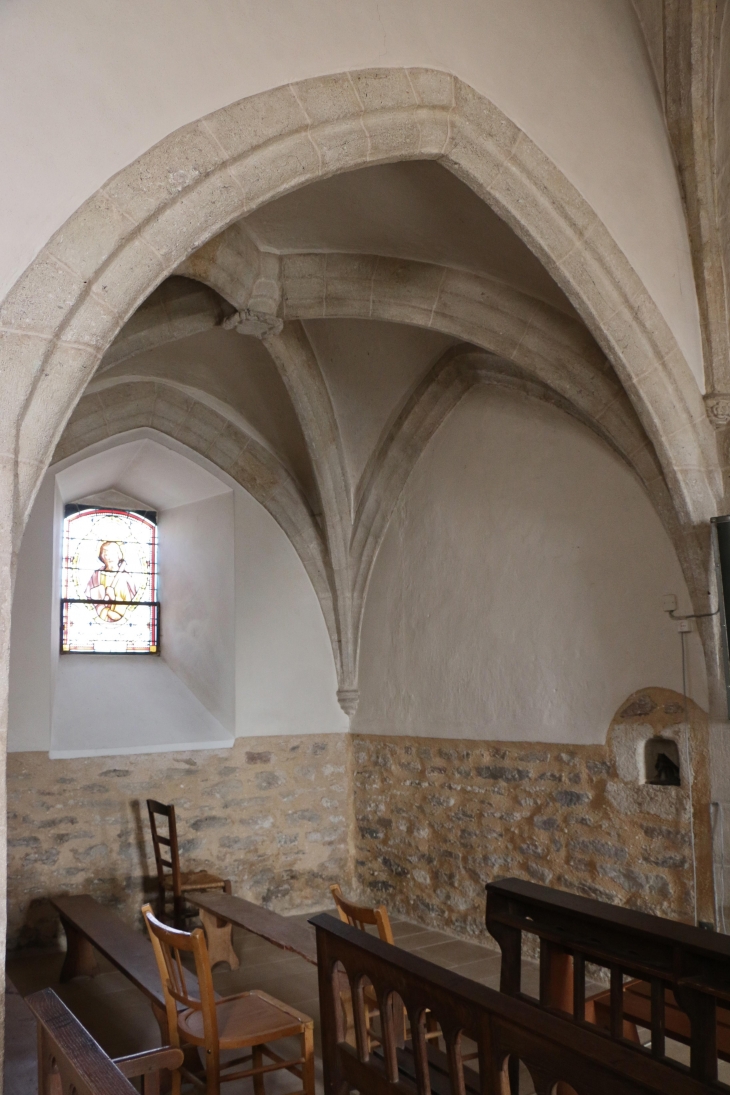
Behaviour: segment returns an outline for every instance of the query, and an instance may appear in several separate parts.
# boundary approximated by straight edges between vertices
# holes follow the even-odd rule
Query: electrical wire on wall
[[[713,856],[712,860],[713,872],[713,882],[715,901],[715,920],[717,926],[721,925],[723,933],[727,934],[725,911],[725,868],[724,829],[725,823],[723,803],[716,801],[710,803],[711,813],[713,848]],[[715,837],[719,833],[720,855],[719,886],[718,881],[714,851]]]
[[[680,631],[682,670],[682,684],[683,706],[685,721],[684,743],[685,759],[685,770],[689,792],[690,826],[691,851],[692,855],[694,912],[694,923],[698,925],[697,872],[697,868],[695,844],[693,797],[693,772],[691,764],[690,743],[690,718],[687,701],[686,666],[685,631]]]

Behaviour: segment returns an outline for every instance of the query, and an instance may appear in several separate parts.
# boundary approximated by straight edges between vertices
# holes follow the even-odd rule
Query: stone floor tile
[[[451,971],[465,977],[487,984],[491,987],[498,988],[501,968],[501,958],[495,955],[481,958],[462,964],[457,964],[451,967]]]
[[[395,920],[391,922],[394,939],[398,940],[402,937],[419,933],[425,931],[424,927],[413,922],[405,920]]]
[[[452,942],[454,937],[450,936],[445,933],[432,929],[421,929],[420,931],[411,935],[400,936],[397,940],[397,945],[413,953],[419,952],[422,948],[430,946],[431,944]]]
[[[445,966],[449,968],[485,958],[486,948],[461,940],[450,939],[446,941],[435,942],[415,948],[410,947],[418,956]]]

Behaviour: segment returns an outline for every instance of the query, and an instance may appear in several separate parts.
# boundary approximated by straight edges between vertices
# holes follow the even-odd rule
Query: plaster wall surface
[[[167,606],[162,624],[165,662],[230,735],[235,731],[235,634],[234,507],[232,490],[224,494],[163,512],[159,522],[160,544],[166,547],[160,554],[160,594]]]
[[[328,634],[316,593],[292,545],[269,514],[246,492],[238,488],[235,493],[236,551],[236,692],[237,696],[236,733],[238,737],[258,735],[341,733],[348,730],[348,719],[337,703],[337,677]]]
[[[364,615],[360,673],[361,701],[352,727],[359,733],[431,737],[600,744],[621,698],[650,683],[682,691],[681,645],[676,626],[662,611],[663,594],[677,593],[682,612],[692,610],[673,546],[643,490],[624,462],[586,427],[557,409],[520,395],[482,386],[469,393],[440,427],[419,460],[394,513],[373,570]],[[708,705],[701,647],[695,632],[686,638],[688,691],[704,709]]]
[[[355,485],[361,477],[369,459],[411,391],[447,349],[454,345],[458,340],[443,334],[402,324],[375,322],[368,320],[308,320],[305,327],[325,377],[338,420],[351,482]]]
[[[343,732],[348,724],[336,701],[336,677],[331,647],[316,594],[292,545],[265,509],[233,481],[224,482],[208,462],[151,430],[141,430],[90,449],[49,469],[29,520],[19,556],[14,613],[9,750],[52,750],[54,754],[108,754],[232,745],[235,736]],[[83,655],[58,655],[58,614],[62,503],[113,487],[123,490],[159,510],[163,634],[161,657],[124,659]]]
[[[0,230],[5,245],[0,270],[0,295],[6,291],[50,236],[108,178],[176,128],[219,107],[262,90],[315,75],[371,66],[430,66],[454,73],[493,101],[561,168],[605,223],[658,304],[701,385],[701,357],[696,298],[681,201],[655,81],[634,9],[628,0],[557,0],[548,6],[536,0],[443,3],[439,0],[417,0],[383,6],[374,0],[298,4],[294,9],[282,0],[263,5],[221,0],[204,5],[166,0],[152,7],[137,0],[122,7],[77,0],[60,8],[46,0],[4,6],[0,18],[0,92],[7,107],[0,122],[1,157],[15,169],[5,174],[0,192]]]

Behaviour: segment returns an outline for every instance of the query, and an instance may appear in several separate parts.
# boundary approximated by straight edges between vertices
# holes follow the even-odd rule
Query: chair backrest
[[[146,904],[142,909],[160,974],[165,1000],[170,1037],[173,1045],[179,1045],[177,1026],[178,1006],[202,1012],[206,1048],[217,1053],[218,1035],[214,990],[209,958],[203,929],[198,928],[189,933],[167,926],[154,916],[150,905]],[[198,983],[199,997],[192,996],[187,986],[182,958],[183,954],[193,954]]]
[[[181,880],[175,812],[174,805],[166,805],[152,799],[147,799],[147,804],[157,872],[160,887],[163,887],[167,871],[172,872],[173,893],[176,898],[181,896]],[[159,832],[157,820],[158,816],[166,818],[167,824],[167,836]]]
[[[394,944],[394,939],[386,907],[382,905],[373,908],[355,905],[345,899],[338,884],[330,885],[330,887],[341,921],[363,930],[368,925],[377,927],[379,938],[387,943]]]

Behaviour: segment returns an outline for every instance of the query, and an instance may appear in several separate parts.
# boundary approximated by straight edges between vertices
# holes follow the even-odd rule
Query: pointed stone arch
[[[594,211],[552,161],[491,102],[450,74],[426,69],[374,69],[307,80],[254,95],[177,130],[110,180],[59,230],[7,296],[0,309],[1,360],[11,381],[3,410],[4,456],[17,461],[10,499],[16,532],[21,530],[36,487],[70,413],[109,343],[140,302],[184,259],[233,222],[269,200],[319,178],[370,164],[410,159],[439,159],[495,209],[533,250],[562,287],[613,364],[660,456],[681,521],[702,523],[713,513],[720,486],[712,437],[699,390],[669,328],[640,279]]]

